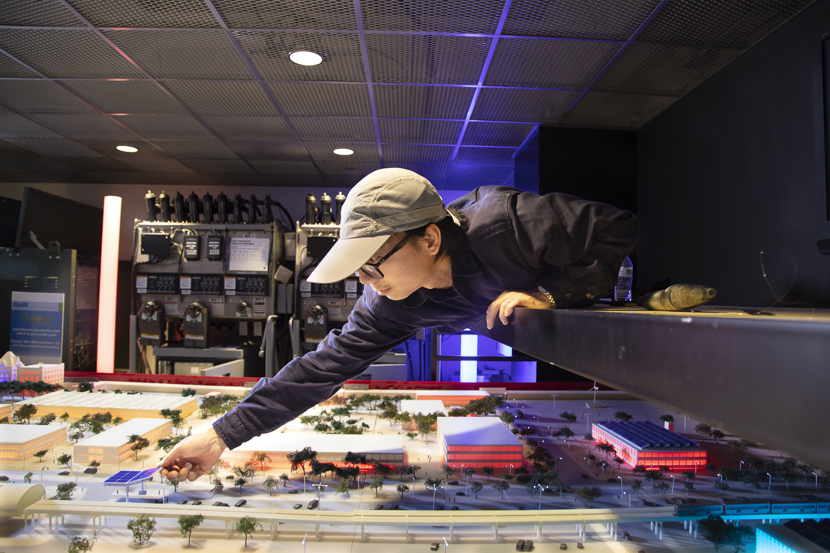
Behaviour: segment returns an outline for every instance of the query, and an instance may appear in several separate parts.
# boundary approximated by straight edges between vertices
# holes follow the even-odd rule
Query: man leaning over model
[[[504,325],[515,308],[547,309],[589,306],[614,287],[622,260],[634,249],[638,226],[633,214],[608,205],[561,194],[538,195],[502,186],[482,186],[451,203],[447,209],[431,182],[413,172],[395,167],[371,172],[350,191],[341,211],[340,238],[307,279],[314,283],[332,283],[357,274],[365,289],[342,329],[333,329],[315,350],[289,362],[272,378],[263,378],[235,409],[213,423],[212,428],[183,440],[158,464],[169,480],[194,481],[215,465],[226,448],[234,448],[254,437],[275,430],[336,393],[345,381],[356,377],[387,352],[415,335],[421,329],[432,327],[446,333],[462,330],[484,317],[490,329],[497,319]]]

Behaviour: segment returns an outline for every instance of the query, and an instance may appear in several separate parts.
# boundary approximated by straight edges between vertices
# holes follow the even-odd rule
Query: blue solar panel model
[[[104,481],[104,485],[115,486],[123,486],[135,484],[147,481],[151,479],[155,473],[159,471],[159,466],[154,468],[141,471],[120,471],[110,477]]]
[[[596,425],[616,434],[636,447],[643,449],[663,448],[680,449],[696,449],[700,447],[698,443],[679,434],[668,430],[648,421],[631,421],[627,422],[603,421]]]

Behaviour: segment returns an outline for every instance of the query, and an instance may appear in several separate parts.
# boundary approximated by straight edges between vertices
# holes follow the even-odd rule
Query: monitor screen
[[[34,234],[38,242],[45,248],[50,241],[58,241],[62,249],[73,249],[83,254],[99,256],[101,248],[103,217],[103,209],[30,188],[25,187],[18,223],[15,247],[29,248],[38,247],[31,238],[30,233]]]

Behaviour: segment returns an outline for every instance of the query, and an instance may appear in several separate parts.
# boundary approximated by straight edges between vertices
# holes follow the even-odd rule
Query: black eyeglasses
[[[368,262],[361,266],[360,270],[372,278],[379,279],[383,279],[384,277],[383,273],[379,270],[380,265],[390,258],[395,253],[399,250],[404,247],[410,236],[407,236],[377,262],[372,264]]]

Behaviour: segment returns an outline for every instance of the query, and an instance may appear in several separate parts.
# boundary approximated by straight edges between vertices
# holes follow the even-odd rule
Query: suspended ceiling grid
[[[513,156],[541,125],[636,130],[813,1],[809,0],[452,0],[448,1],[314,0],[5,0],[0,11],[0,182],[44,182],[125,184],[307,186],[347,188],[373,169],[395,166],[416,170],[442,189],[466,190],[486,184],[513,184]],[[289,52],[308,49],[324,56],[322,64],[307,68],[288,61]],[[140,152],[128,155],[114,149],[119,144],[136,146]],[[336,156],[331,150],[344,147],[355,151],[351,157]]]

